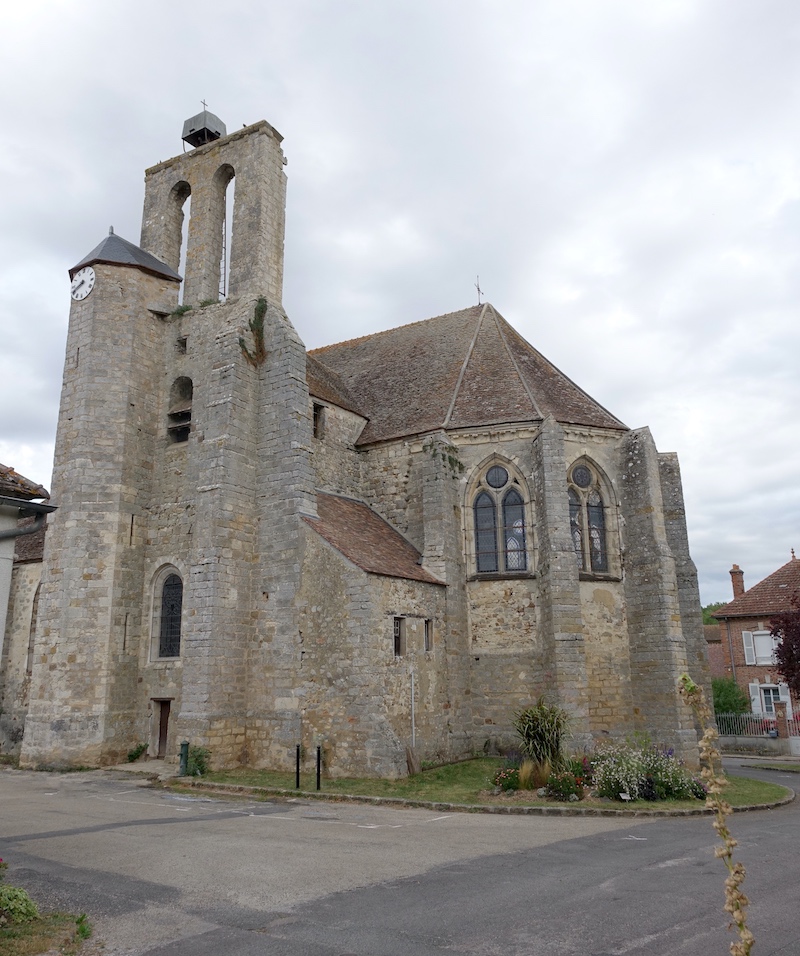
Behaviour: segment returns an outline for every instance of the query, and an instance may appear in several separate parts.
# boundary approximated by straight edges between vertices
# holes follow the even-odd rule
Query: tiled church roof
[[[436,584],[443,583],[420,566],[421,555],[412,545],[365,504],[349,498],[318,492],[317,497],[318,520],[307,517],[303,518],[312,528],[356,566],[369,573]]]
[[[361,415],[367,417],[337,373],[308,354],[306,358],[306,371],[308,387],[311,395],[324,401],[328,401],[343,408]]]
[[[360,445],[442,429],[541,421],[549,415],[563,423],[626,430],[626,426],[591,398],[530,345],[488,303],[391,330],[314,350],[309,356],[337,374],[369,421],[359,440]]]
[[[0,464],[0,495],[4,495],[29,500],[42,498],[49,499],[49,492],[42,486],[36,484],[18,473],[13,468]]]
[[[729,603],[713,612],[714,617],[722,619],[732,617],[759,617],[790,610],[792,596],[796,593],[800,593],[800,561],[793,555],[789,562]]]

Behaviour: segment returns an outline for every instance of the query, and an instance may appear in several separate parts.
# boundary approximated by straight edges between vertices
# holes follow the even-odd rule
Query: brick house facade
[[[753,713],[772,714],[777,701],[785,701],[789,718],[798,713],[798,701],[781,678],[773,661],[774,640],[770,635],[771,619],[774,615],[790,609],[792,596],[800,592],[800,563],[793,552],[790,561],[754,586],[745,591],[743,570],[735,563],[730,571],[734,597],[732,601],[715,611],[714,615],[720,622],[720,644],[724,658],[725,676],[732,676],[750,698]]]

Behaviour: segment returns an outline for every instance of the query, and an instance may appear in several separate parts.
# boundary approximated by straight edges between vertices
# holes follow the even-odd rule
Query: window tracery
[[[609,565],[605,508],[599,476],[588,464],[582,462],[573,466],[570,472],[568,489],[570,520],[570,530],[579,570],[589,572],[604,574],[609,573]]]
[[[526,572],[528,565],[526,534],[525,499],[519,482],[503,465],[495,463],[488,467],[480,479],[473,503],[476,567],[477,573]]]

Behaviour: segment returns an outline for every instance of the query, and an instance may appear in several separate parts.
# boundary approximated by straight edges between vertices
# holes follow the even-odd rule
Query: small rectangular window
[[[433,632],[432,621],[429,619],[425,619],[424,624],[424,651],[429,654],[433,649]]]
[[[405,655],[405,619],[401,617],[395,617],[393,620],[393,645],[395,657],[400,657]]]
[[[324,431],[325,406],[315,403],[313,405],[313,434],[315,438],[320,439],[323,437]]]

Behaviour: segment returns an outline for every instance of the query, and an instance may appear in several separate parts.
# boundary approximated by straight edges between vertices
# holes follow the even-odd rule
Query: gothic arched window
[[[171,572],[164,580],[161,590],[161,596],[159,620],[159,633],[158,654],[159,658],[180,656],[183,583],[179,575]]]
[[[473,502],[475,540],[476,568],[479,573],[506,572],[522,572],[527,570],[527,558],[524,498],[519,483],[503,465],[495,464],[487,469],[480,479],[477,493]]]
[[[609,568],[605,511],[599,478],[593,470],[585,463],[579,463],[571,469],[568,488],[570,519],[570,529],[579,569],[583,571],[608,574]]]

